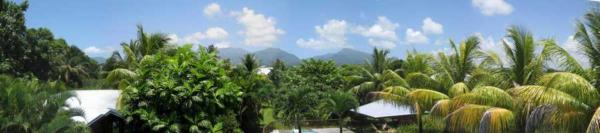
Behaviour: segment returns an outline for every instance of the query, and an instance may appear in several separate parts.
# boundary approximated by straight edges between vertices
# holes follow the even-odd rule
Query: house
[[[116,110],[117,101],[120,94],[120,90],[75,90],[73,92],[75,96],[67,99],[66,103],[69,108],[77,108],[81,109],[84,113],[83,117],[79,116],[73,117],[73,120],[82,122],[87,124],[91,128],[92,132],[97,133],[102,133],[123,132],[125,124],[125,121],[122,117]]]

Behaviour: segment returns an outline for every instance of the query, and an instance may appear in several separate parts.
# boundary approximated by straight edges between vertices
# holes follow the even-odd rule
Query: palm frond
[[[596,89],[584,78],[576,74],[564,72],[556,72],[543,75],[538,82],[538,86],[539,85],[559,90],[568,94],[574,97],[578,100],[583,102],[590,106],[594,106],[597,105],[599,97],[600,97]]]
[[[405,96],[408,98],[408,103],[418,103],[423,110],[430,110],[435,103],[436,102],[439,100],[448,99],[449,97],[443,93],[432,90],[426,89],[415,89],[411,91]]]
[[[587,133],[600,133],[600,107],[598,108],[597,108],[594,114],[591,119],[587,128]]]
[[[512,132],[514,131],[516,127],[515,120],[515,116],[512,111],[502,108],[491,108],[487,110],[486,110],[483,115],[480,122],[479,128],[479,132],[491,133],[495,133]]]
[[[539,58],[546,61],[554,61],[554,63],[557,63],[559,67],[569,72],[575,73],[581,75],[587,75],[582,67],[577,60],[573,57],[565,50],[562,47],[558,46],[554,40],[548,39],[550,40],[544,40],[541,42],[544,46],[541,53]]]
[[[528,85],[530,86],[522,86],[510,89],[508,92],[513,96],[516,97],[516,100],[524,103],[523,108],[527,108],[536,107],[542,105],[555,105],[560,108],[571,110],[585,110],[589,109],[589,106],[578,100],[574,97],[568,94],[558,90],[542,86]],[[527,109],[522,111],[528,111]]]
[[[489,86],[485,86],[483,87],[478,87],[474,89],[469,93],[465,94],[452,98],[452,108],[455,109],[459,108],[464,105],[471,104],[484,105],[488,106],[506,108],[510,109],[513,108],[513,102],[512,98],[509,94],[498,88]]]
[[[446,127],[447,131],[452,132],[474,133],[477,132],[480,126],[480,122],[484,113],[489,109],[493,107],[489,107],[491,106],[473,105],[469,104],[462,107],[449,114],[445,119],[446,119]]]
[[[469,92],[470,90],[467,85],[461,82],[457,83],[450,87],[450,89],[448,91],[449,96],[451,97],[455,97]]]
[[[446,91],[442,89],[439,82],[438,82],[426,75],[422,73],[411,73],[406,76],[406,81],[411,84],[409,85],[413,88],[423,88],[437,91],[444,92]]]
[[[448,99],[444,99],[442,100],[438,100],[431,109],[430,112],[431,115],[434,116],[438,117],[442,117],[442,118],[447,116],[452,111],[451,108],[451,103],[452,101]]]

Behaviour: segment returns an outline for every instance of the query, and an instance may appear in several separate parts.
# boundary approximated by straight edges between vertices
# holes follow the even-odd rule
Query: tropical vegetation
[[[354,118],[353,111],[360,106],[382,99],[386,102],[396,105],[409,106],[415,115],[415,124],[395,125],[390,129],[382,129],[375,127],[373,131],[420,132],[600,132],[600,9],[591,9],[577,22],[574,37],[581,52],[590,64],[580,62],[552,38],[538,39],[524,27],[516,26],[508,27],[499,53],[482,48],[482,39],[476,36],[468,36],[459,41],[448,40],[450,52],[427,53],[414,50],[406,51],[404,58],[391,57],[389,49],[374,48],[371,56],[362,64],[337,64],[332,60],[312,58],[299,61],[271,56],[261,59],[265,51],[277,51],[277,55],[289,55],[277,49],[262,50],[261,55],[247,54],[235,62],[219,55],[219,47],[194,44],[171,44],[167,35],[160,33],[147,33],[140,24],[137,28],[137,38],[121,44],[121,51],[114,51],[105,63],[98,63],[88,56],[77,47],[60,38],[56,38],[48,28],[29,28],[25,26],[24,14],[28,7],[27,1],[20,3],[2,0],[0,4],[0,94],[0,132],[89,132],[85,123],[74,121],[73,117],[83,116],[85,112],[76,108],[67,108],[65,101],[73,96],[72,89],[109,88],[121,90],[117,110],[125,117],[128,132],[264,132],[274,128],[303,130],[317,121],[332,121],[327,126],[338,128],[341,133],[345,128],[353,129]]]

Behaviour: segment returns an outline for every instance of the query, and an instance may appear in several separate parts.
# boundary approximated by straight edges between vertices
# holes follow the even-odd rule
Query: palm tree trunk
[[[297,133],[302,133],[300,122],[297,114],[296,116],[296,124],[299,132]]]
[[[339,120],[340,118],[339,123],[339,133],[342,133],[343,129],[343,120],[340,116]]]

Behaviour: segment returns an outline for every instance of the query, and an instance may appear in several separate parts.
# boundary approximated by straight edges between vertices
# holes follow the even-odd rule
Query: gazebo
[[[355,127],[370,128],[372,124],[378,126],[386,124],[391,124],[395,125],[402,124],[412,123],[416,121],[416,113],[412,111],[412,107],[411,106],[395,104],[381,99],[361,106],[356,109],[351,110],[353,113],[353,120],[352,125]]]

